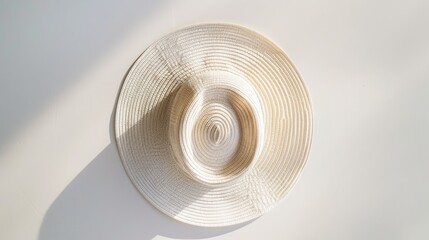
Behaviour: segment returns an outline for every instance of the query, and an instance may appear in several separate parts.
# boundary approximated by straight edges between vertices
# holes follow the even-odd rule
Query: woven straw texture
[[[165,36],[150,46],[135,62],[124,81],[117,105],[115,126],[117,145],[125,168],[131,180],[146,199],[162,212],[180,221],[195,225],[215,227],[235,224],[254,219],[270,209],[286,195],[296,180],[306,161],[310,146],[312,131],[311,108],[308,93],[297,71],[283,51],[265,37],[246,28],[228,24],[204,24],[188,27]]]

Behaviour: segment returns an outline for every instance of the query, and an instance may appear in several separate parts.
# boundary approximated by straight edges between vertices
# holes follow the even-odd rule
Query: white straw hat
[[[293,185],[306,162],[311,142],[312,120],[309,96],[302,80],[286,54],[272,42],[256,32],[239,26],[227,24],[203,24],[185,28],[167,35],[153,44],[139,57],[126,76],[117,104],[115,125],[117,145],[125,168],[133,183],[146,199],[162,212],[180,221],[199,226],[226,226],[254,219],[270,209],[283,198]]]

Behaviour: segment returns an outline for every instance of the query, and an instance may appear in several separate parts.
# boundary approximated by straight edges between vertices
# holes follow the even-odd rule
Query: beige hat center
[[[254,88],[247,80],[229,73],[213,71],[202,74],[192,76],[181,85],[170,106],[171,112],[169,118],[169,138],[176,161],[181,168],[189,177],[206,185],[213,186],[228,183],[243,176],[257,161],[263,142],[263,115],[259,98]]]

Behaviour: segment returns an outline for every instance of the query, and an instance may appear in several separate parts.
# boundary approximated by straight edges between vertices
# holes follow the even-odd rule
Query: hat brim
[[[227,24],[202,24],[181,29],[162,38],[150,46],[133,65],[125,79],[117,104],[115,126],[117,146],[125,169],[135,186],[149,202],[162,212],[180,221],[194,225],[214,227],[237,224],[256,218],[270,209],[284,197],[293,185],[305,164],[309,152],[312,134],[312,118],[310,100],[303,82],[296,69],[283,51],[273,43],[258,33],[240,26]],[[214,188],[200,183],[188,177],[175,163],[168,136],[168,116],[171,100],[180,85],[194,74],[200,74],[209,71],[224,71],[249,80],[259,94],[264,113],[264,142],[259,158],[251,170],[245,175],[231,184]]]

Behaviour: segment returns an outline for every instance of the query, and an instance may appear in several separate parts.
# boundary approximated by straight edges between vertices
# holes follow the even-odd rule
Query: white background
[[[277,0],[243,1],[218,0],[214,1],[48,1],[0,1],[0,239],[166,239],[173,238],[194,239],[210,237],[224,239],[429,239],[429,1],[344,1],[340,0],[286,1]],[[176,222],[157,211],[136,191],[123,170],[112,136],[112,119],[115,101],[122,79],[133,62],[151,42],[179,27],[206,21],[219,21],[237,23],[259,31],[282,47],[294,62],[304,79],[311,95],[314,113],[314,132],[312,148],[307,165],[293,190],[274,210],[249,223],[225,228],[205,229]]]

